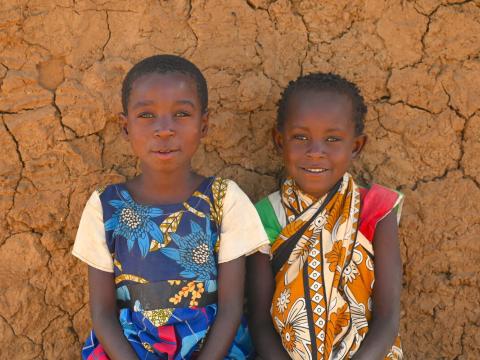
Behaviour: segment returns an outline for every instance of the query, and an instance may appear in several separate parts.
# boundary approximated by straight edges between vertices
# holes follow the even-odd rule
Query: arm
[[[273,324],[270,314],[270,308],[274,290],[274,278],[268,256],[257,252],[247,258],[247,281],[249,325],[256,351],[261,358],[265,360],[272,359],[278,360],[285,359],[290,359],[282,344],[281,339],[275,330]]]
[[[223,263],[219,264],[218,285],[218,312],[214,323],[208,334],[204,347],[203,347],[197,360],[206,360],[223,359],[231,346],[236,333],[238,329],[243,311],[245,266],[245,256]]]
[[[132,360],[137,359],[136,354],[124,336],[123,331],[118,320],[115,289],[113,273],[105,272],[89,266],[89,290],[91,315],[96,335],[111,360]]]
[[[399,330],[400,304],[402,269],[398,237],[398,228],[396,218],[396,214],[393,210],[389,215],[379,222],[376,229],[374,237],[375,269],[375,283],[372,296],[373,304],[373,308],[372,319],[369,325],[369,330],[357,353],[354,355],[353,360],[374,359],[383,359],[390,349],[394,342]]]

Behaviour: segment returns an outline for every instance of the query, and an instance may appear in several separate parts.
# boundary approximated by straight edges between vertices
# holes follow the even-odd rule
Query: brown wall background
[[[191,59],[205,72],[210,88],[211,125],[209,135],[195,159],[195,167],[203,174],[218,174],[235,179],[255,201],[274,189],[280,166],[269,137],[281,88],[300,74],[316,70],[337,72],[358,83],[370,105],[366,129],[370,142],[354,170],[360,177],[405,191],[406,199],[401,228],[401,241],[404,264],[404,283],[401,333],[408,359],[476,359],[480,350],[479,269],[480,252],[480,1],[446,0],[334,0],[319,1],[217,0],[199,1],[3,0],[0,9],[0,355],[2,359],[76,359],[90,326],[87,302],[86,266],[69,255],[76,229],[86,199],[96,186],[123,180],[135,173],[136,162],[122,138],[114,114],[120,110],[119,88],[125,71],[139,59],[157,53],[176,53]]]

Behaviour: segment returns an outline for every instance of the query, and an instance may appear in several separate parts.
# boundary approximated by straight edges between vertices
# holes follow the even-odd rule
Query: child
[[[134,66],[123,81],[122,94],[123,112],[120,116],[124,133],[140,161],[141,175],[121,184],[110,185],[94,192],[88,201],[82,216],[72,254],[89,264],[90,305],[94,329],[82,351],[83,359],[243,359],[249,355],[251,348],[242,316],[245,267],[245,257],[269,242],[253,205],[234,182],[216,177],[205,178],[191,171],[191,160],[207,130],[208,120],[207,106],[208,98],[206,81],[197,67],[185,59],[170,55],[160,55],[145,59]]]
[[[363,132],[363,122],[367,108],[356,86],[337,75],[318,73],[301,77],[289,84],[280,100],[274,140],[283,157],[287,176],[279,190],[260,201],[256,206],[272,245],[272,260],[259,252],[248,259],[248,279],[250,325],[256,349],[262,359],[388,359],[402,359],[402,352],[398,337],[401,279],[401,263],[397,233],[397,220],[402,202],[402,195],[378,185],[365,189],[358,186],[348,172],[351,160],[358,156],[367,140]]]

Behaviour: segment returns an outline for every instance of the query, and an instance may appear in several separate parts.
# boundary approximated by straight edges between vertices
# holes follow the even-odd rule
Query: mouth
[[[160,150],[153,150],[152,153],[159,157],[163,158],[167,158],[172,156],[180,150],[176,149],[162,149]]]
[[[174,152],[175,152],[179,151],[175,149],[168,149],[166,150],[154,150],[153,152],[155,153],[166,154]]]
[[[301,169],[309,173],[315,174],[319,174],[324,173],[328,171],[329,171],[329,169],[318,167],[301,167]]]

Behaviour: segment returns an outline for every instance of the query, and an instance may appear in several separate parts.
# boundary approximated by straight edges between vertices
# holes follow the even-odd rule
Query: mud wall
[[[203,174],[218,174],[236,179],[254,200],[274,189],[280,164],[269,139],[280,89],[300,74],[316,70],[337,72],[358,83],[370,105],[366,129],[370,139],[364,155],[354,167],[360,177],[403,190],[407,197],[401,228],[401,242],[404,265],[404,288],[401,332],[409,359],[475,359],[480,351],[480,317],[479,304],[480,220],[480,1],[432,0],[404,1],[363,0],[307,1],[230,0],[187,1],[3,0],[0,6],[0,355],[2,359],[76,359],[90,326],[87,302],[86,266],[69,255],[83,205],[95,186],[124,180],[136,173],[136,161],[122,137],[114,114],[120,110],[119,88],[124,72],[139,59],[157,53],[177,53],[193,60],[205,72],[210,88],[211,125],[209,135],[195,159],[195,167]]]

